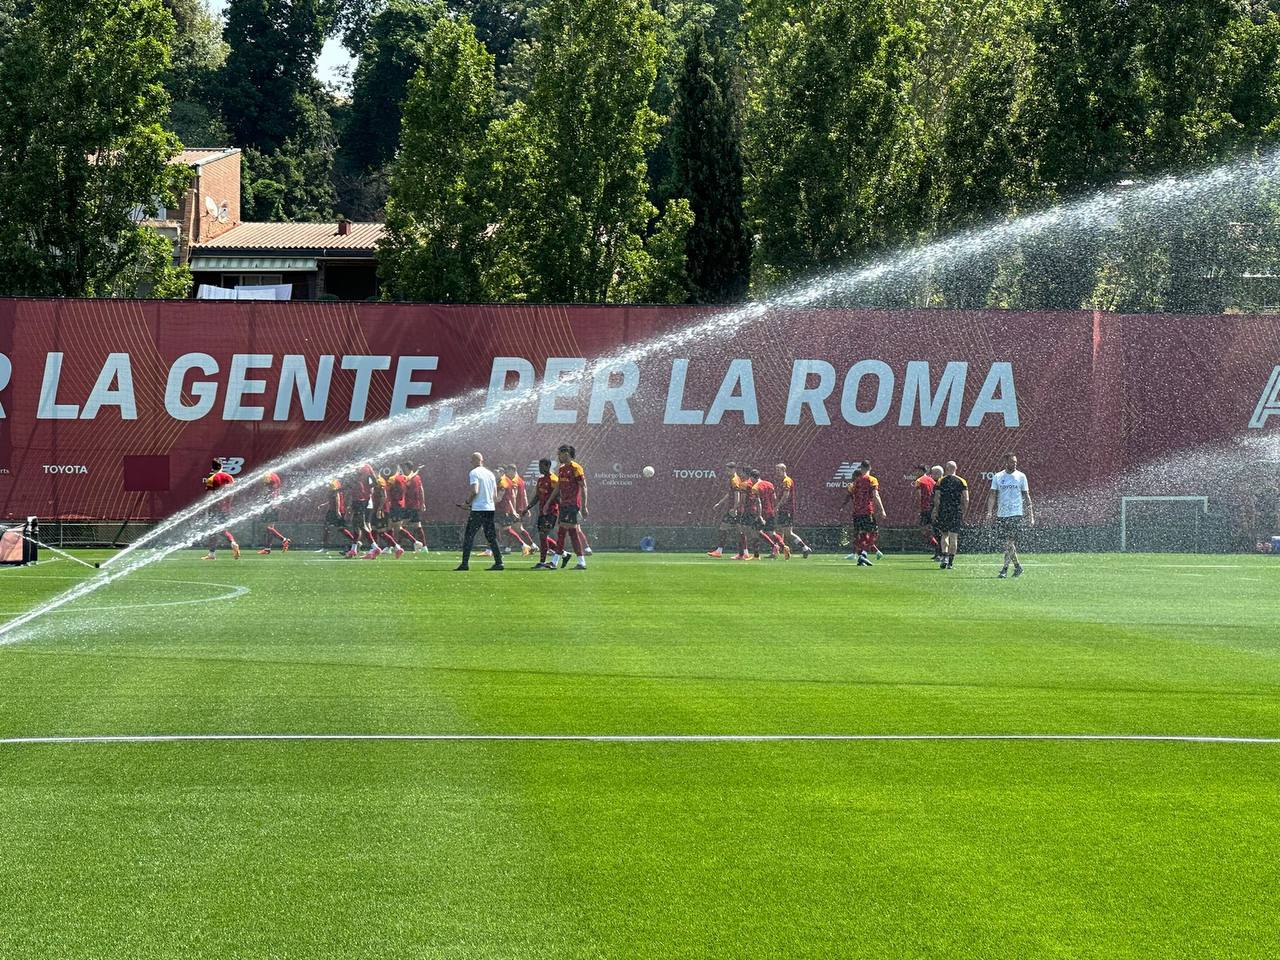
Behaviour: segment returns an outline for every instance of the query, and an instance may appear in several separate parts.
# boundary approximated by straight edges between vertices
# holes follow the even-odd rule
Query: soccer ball
[[[655,475],[655,469],[651,466],[645,466],[642,471],[642,474],[645,479],[652,479]]]

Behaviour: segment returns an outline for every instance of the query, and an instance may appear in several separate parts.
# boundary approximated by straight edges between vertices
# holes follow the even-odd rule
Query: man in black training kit
[[[457,505],[470,511],[464,537],[462,559],[457,571],[469,570],[469,559],[477,532],[483,527],[486,539],[493,553],[494,563],[487,569],[499,571],[505,569],[494,521],[497,481],[492,471],[485,467],[483,455],[477,451],[471,455],[472,468],[468,478],[469,486],[465,503]]]
[[[942,537],[940,570],[948,570],[953,568],[955,555],[958,548],[958,533],[963,524],[969,505],[969,493],[966,481],[957,475],[957,463],[948,460],[944,468],[944,476],[935,486],[932,520]]]

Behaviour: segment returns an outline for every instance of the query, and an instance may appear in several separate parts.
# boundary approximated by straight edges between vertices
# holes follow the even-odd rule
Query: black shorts
[[[854,528],[856,532],[870,533],[878,531],[878,525],[873,514],[859,516],[854,518]]]
[[[512,513],[504,513],[498,516],[498,521],[500,525],[515,525],[521,523],[521,518],[519,515]]]
[[[793,514],[788,511],[779,511],[776,516],[776,523],[778,527],[789,527],[793,526]]]
[[[341,527],[345,525],[345,522],[343,517],[335,511],[331,510],[327,513],[325,522],[327,526]]]
[[[959,531],[963,525],[963,517],[957,513],[944,513],[940,512],[935,526],[938,531],[944,533],[955,533]]]
[[[729,512],[724,515],[722,522],[723,524],[731,526],[738,524],[740,520],[739,515],[735,513]]]
[[[400,512],[402,521],[408,523],[417,524],[421,523],[421,511],[415,508],[403,508]]]
[[[757,519],[757,529],[771,533],[775,531],[776,527],[776,517],[762,517]]]
[[[537,529],[539,533],[545,534],[549,533],[555,528],[559,521],[559,515],[556,513],[540,514],[537,519]]]
[[[351,517],[352,525],[362,529],[369,522],[370,516],[370,512],[366,503],[360,502],[354,502],[351,507]]]
[[[577,525],[579,521],[580,507],[574,505],[562,504],[560,509],[559,518],[560,523],[566,525]]]
[[[924,526],[933,526],[932,511],[920,511],[919,520],[919,525]]]
[[[999,537],[1004,540],[1018,541],[1024,528],[1024,519],[1021,515],[1011,517],[997,517],[995,521],[995,530]]]
[[[737,521],[739,525],[755,529],[757,526],[757,519],[756,515],[749,513],[741,513],[738,518]]]
[[[279,509],[273,508],[264,512],[261,519],[264,523],[269,525],[278,523],[280,519]]]

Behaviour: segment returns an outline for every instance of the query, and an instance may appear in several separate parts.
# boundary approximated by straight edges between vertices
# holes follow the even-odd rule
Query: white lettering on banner
[[[891,405],[895,380],[893,371],[883,360],[861,360],[850,368],[846,376],[841,401],[842,416],[850,425],[864,427],[875,426],[883,420]],[[867,376],[877,377],[876,399],[872,407],[865,412],[857,407],[857,399],[862,379]]]
[[[241,457],[224,457],[219,459],[222,471],[233,477],[238,476],[241,472],[245,463],[245,458]]]
[[[208,376],[216,374],[219,368],[213,357],[202,353],[188,353],[178,358],[171,368],[166,382],[165,407],[169,415],[176,420],[189,422],[201,419],[211,411],[216,401],[217,384],[206,381],[192,382],[189,392],[198,401],[190,406],[183,403],[184,382],[188,373],[194,370]]]
[[[12,364],[8,357],[4,354],[0,354],[0,392],[8,387],[11,378],[12,370]],[[4,408],[0,403],[0,419],[4,419],[6,416]]]
[[[585,369],[586,361],[581,358],[554,357],[547,359],[543,377],[544,388],[540,398],[537,419],[537,424],[573,424],[577,422],[577,410],[557,408],[556,403],[557,398],[577,399],[580,387],[580,379],[572,375],[580,373]],[[574,377],[568,381],[565,377]]]
[[[635,393],[640,383],[640,370],[637,363],[628,361],[608,364],[597,370],[594,377],[587,420],[588,424],[602,424],[606,406],[612,406],[617,424],[634,424],[629,400]],[[616,373],[622,377],[622,383],[615,385],[611,382]]]
[[[331,354],[318,357],[315,383],[313,387],[308,370],[305,355],[287,355],[282,358],[280,378],[273,416],[273,420],[282,422],[290,419],[293,397],[298,398],[304,420],[312,422],[325,420],[335,359]]]
[[[496,357],[492,363],[486,406],[491,407],[503,399],[532,391],[536,384],[536,373],[532,363],[524,358],[514,357]],[[505,384],[512,373],[516,375],[516,385],[510,388]]]
[[[1003,416],[1005,428],[1018,428],[1019,418],[1012,364],[1007,362],[997,362],[992,365],[966,422],[966,428],[979,427],[987,414]]]
[[[78,404],[57,404],[57,396],[62,366],[63,352],[52,352],[46,355],[46,361],[37,410],[37,418],[44,420],[75,420],[79,412]]]
[[[716,469],[688,469],[674,468],[672,471],[672,478],[680,480],[714,480],[719,478]]]
[[[432,389],[432,381],[417,381],[412,378],[415,373],[433,371],[438,368],[438,356],[401,356],[398,361],[389,416],[394,416],[404,413],[409,409],[408,401],[410,397],[428,397]]]
[[[137,411],[130,357],[128,353],[113,353],[108,356],[79,418],[85,420],[95,419],[102,406],[117,406],[122,420],[137,420]]]
[[[223,421],[259,421],[263,419],[266,410],[263,406],[247,405],[243,402],[246,396],[266,394],[267,380],[250,379],[246,376],[251,370],[268,369],[272,366],[274,358],[271,354],[236,354],[232,356],[223,411]]]
[[[684,394],[689,363],[689,359],[675,359],[672,364],[672,371],[669,383],[663,423],[667,425],[701,425],[705,414],[700,410],[688,410],[683,407]]]
[[[820,426],[830,425],[830,417],[824,403],[835,387],[835,368],[829,362],[813,359],[794,361],[784,423],[786,425],[799,425],[802,409],[807,406],[814,424]],[[818,375],[818,384],[812,387],[807,384],[811,374]]]
[[[705,421],[706,425],[718,425],[726,412],[734,411],[742,413],[744,425],[759,425],[758,408],[751,360],[747,359],[734,359],[731,363]]]
[[[61,475],[88,475],[89,472],[86,465],[54,465],[44,464],[43,468],[44,474]]]
[[[1249,426],[1250,429],[1263,429],[1271,416],[1280,416],[1280,366],[1274,366],[1255,407]],[[0,382],[1,390],[4,382]],[[0,380],[4,379],[0,374]]]
[[[350,370],[355,372],[349,416],[349,422],[363,422],[366,416],[368,395],[371,383],[371,379],[373,371],[384,371],[391,368],[391,356],[344,356],[341,365],[343,370]]]
[[[944,404],[947,410],[945,424],[948,428],[959,426],[968,366],[967,362],[959,361],[948,362],[939,381],[937,392],[932,391],[929,361],[908,361],[904,380],[899,420],[899,426],[910,426],[914,424],[917,402],[919,409],[919,426],[930,427],[936,426]]]

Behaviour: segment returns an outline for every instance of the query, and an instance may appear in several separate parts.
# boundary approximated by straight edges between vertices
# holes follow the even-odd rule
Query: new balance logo
[[[842,462],[825,485],[829,488],[833,489],[845,487],[853,481],[855,471],[861,466],[862,460]]]
[[[243,469],[245,463],[245,459],[241,457],[227,457],[220,460],[224,472],[234,477],[240,474]]]
[[[1267,419],[1272,416],[1280,416],[1280,366],[1275,366],[1272,371],[1259,399],[1249,424],[1249,429],[1261,429],[1265,427]]]
[[[532,460],[523,473],[524,478],[527,480],[536,480],[540,475],[539,464],[537,460]]]

